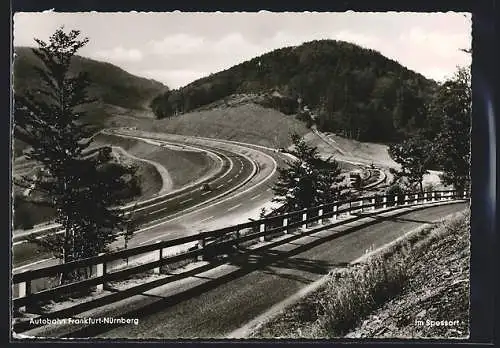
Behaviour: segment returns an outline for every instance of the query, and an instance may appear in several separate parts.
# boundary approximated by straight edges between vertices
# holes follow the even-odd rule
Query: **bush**
[[[387,188],[385,194],[391,196],[398,195],[404,195],[406,191],[404,188],[397,183],[394,183]]]
[[[304,111],[300,111],[296,116],[297,119],[301,121],[306,123],[306,127],[309,128],[311,128],[314,122],[309,112]]]
[[[424,192],[426,192],[433,191],[437,189],[436,185],[432,183],[427,183],[427,184],[423,186]]]
[[[397,254],[389,263],[381,257],[374,258],[367,264],[360,267],[354,272],[347,273],[343,276],[331,277],[326,285],[320,304],[320,315],[317,321],[316,335],[322,332],[321,337],[335,337],[346,334],[349,330],[356,326],[359,320],[401,292],[407,280],[406,267],[401,254]]]

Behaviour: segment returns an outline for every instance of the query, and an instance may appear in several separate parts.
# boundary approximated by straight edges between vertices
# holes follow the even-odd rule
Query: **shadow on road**
[[[422,220],[413,219],[407,218],[403,218],[395,216],[389,217],[377,216],[373,215],[375,216],[367,216],[367,218],[368,218],[380,221],[387,221],[401,223],[409,222],[413,222],[427,224],[434,224],[438,223],[436,221]]]
[[[373,220],[360,226],[355,226],[315,240],[289,251],[283,251],[271,250],[276,246],[292,242],[298,239],[320,231],[332,228],[332,225],[317,229],[291,234],[291,238],[281,241],[275,241],[255,249],[241,248],[236,249],[234,254],[223,260],[217,260],[205,265],[180,274],[176,274],[171,277],[141,285],[135,294],[158,298],[155,302],[144,305],[139,308],[128,311],[121,316],[132,318],[143,318],[200,295],[202,293],[216,288],[221,285],[244,276],[256,270],[260,270],[266,273],[299,281],[303,283],[309,283],[313,280],[292,274],[296,270],[305,271],[316,274],[327,274],[330,269],[336,266],[345,266],[346,262],[338,264],[331,264],[321,261],[302,258],[294,258],[294,256],[324,243],[384,221],[403,222],[434,223],[432,222],[401,218],[400,216],[410,213],[406,211],[390,217],[378,217],[366,215]],[[207,279],[207,281],[176,294],[169,296],[153,295],[145,294],[144,292],[168,283],[188,277],[194,277]],[[126,324],[108,324],[106,325],[97,325],[85,327],[63,336],[75,338],[82,337],[93,337]],[[221,265],[226,264],[237,266],[236,270],[216,278],[204,277],[199,274]],[[272,267],[286,268],[292,271],[288,274],[278,273]],[[130,290],[128,294],[123,294],[122,299],[131,296]],[[412,212],[427,208],[420,207],[411,211]]]

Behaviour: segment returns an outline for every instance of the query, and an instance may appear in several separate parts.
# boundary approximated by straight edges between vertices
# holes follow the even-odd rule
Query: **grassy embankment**
[[[208,137],[245,142],[276,148],[289,146],[291,144],[289,135],[293,132],[303,135],[309,131],[304,124],[293,116],[287,115],[273,109],[267,108],[251,103],[225,108],[216,108],[211,110],[195,111],[170,118],[152,121],[138,118],[135,126],[143,130],[194,136]],[[112,119],[116,126],[130,126],[130,119],[117,116]]]
[[[130,154],[137,157],[156,162],[165,167],[172,179],[173,183],[173,189],[179,188],[205,175],[212,170],[215,164],[205,153],[194,151],[178,151],[167,148],[156,146],[139,140],[110,135],[99,134],[95,139],[95,145],[100,146],[108,144],[121,147]]]
[[[434,226],[422,229],[400,242],[358,264],[334,270],[329,274],[325,283],[318,289],[282,311],[255,329],[250,337],[257,338],[301,338],[362,337],[435,338],[439,337],[454,338],[464,338],[468,336],[469,282],[469,212],[457,214],[451,218]],[[452,325],[433,325],[428,321],[444,320],[452,321]]]

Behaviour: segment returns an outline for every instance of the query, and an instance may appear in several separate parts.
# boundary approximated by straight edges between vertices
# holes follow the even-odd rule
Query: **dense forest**
[[[276,108],[287,114],[294,114],[307,121],[309,112],[320,130],[334,132],[363,141],[394,142],[426,126],[426,108],[437,84],[389,59],[374,50],[365,49],[350,43],[331,40],[321,40],[306,43],[299,46],[278,49],[207,77],[195,81],[179,89],[166,91],[154,99],[150,105],[158,118],[172,117],[203,106],[218,100],[223,100],[233,94],[249,94],[265,95],[269,97],[260,102],[264,106]]]

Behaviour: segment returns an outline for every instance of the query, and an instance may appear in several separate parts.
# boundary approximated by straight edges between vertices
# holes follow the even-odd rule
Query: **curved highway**
[[[143,222],[143,228],[135,232],[134,236],[129,242],[129,247],[153,242],[159,239],[170,239],[189,234],[198,233],[200,229],[213,229],[211,223],[217,223],[221,226],[228,224],[227,216],[230,212],[240,215],[251,207],[254,201],[257,207],[264,200],[269,200],[272,196],[270,179],[275,179],[275,168],[265,163],[256,165],[256,153],[253,149],[253,160],[249,155],[250,150],[240,147],[238,153],[225,146],[220,147],[213,143],[211,144],[196,144],[196,147],[205,149],[216,153],[229,160],[230,164],[223,174],[209,181],[210,190],[201,190],[201,183],[185,191],[181,190],[169,199],[148,205],[139,209],[137,214]],[[47,266],[59,262],[54,259],[44,260],[44,256],[29,252],[29,246],[22,244],[14,246],[16,272]],[[171,140],[163,144],[180,144],[181,142]],[[115,243],[117,247],[123,247],[123,241]],[[246,201],[250,201],[250,205],[242,204]]]

